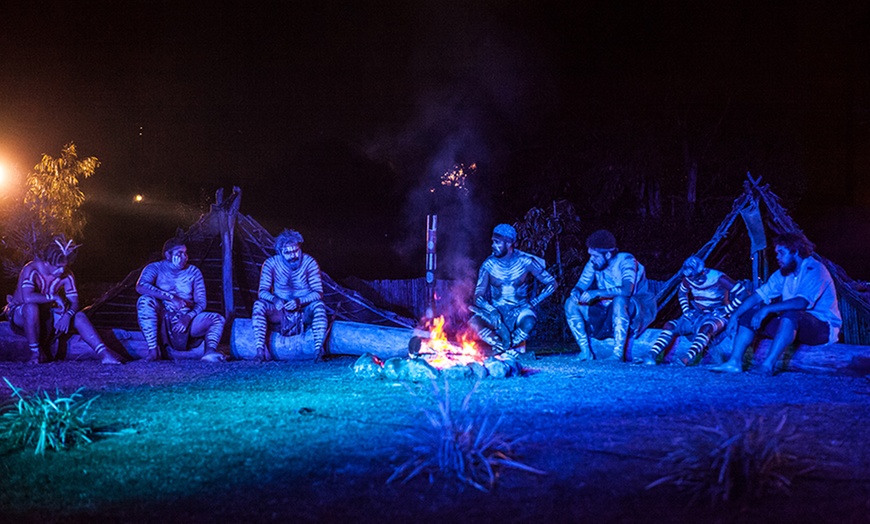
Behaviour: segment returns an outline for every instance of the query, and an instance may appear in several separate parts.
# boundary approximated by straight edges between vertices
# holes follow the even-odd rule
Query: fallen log
[[[371,324],[343,321],[332,321],[325,344],[325,355],[350,355],[359,356],[367,352],[383,359],[399,356],[407,357],[409,341],[418,332],[412,329],[380,326]],[[313,339],[310,330],[301,335],[291,336],[283,336],[272,330],[269,334],[269,345],[275,358],[279,360],[313,360],[315,356]],[[237,318],[233,323],[231,338],[231,352],[236,359],[253,359],[256,355],[256,350],[251,319]]]

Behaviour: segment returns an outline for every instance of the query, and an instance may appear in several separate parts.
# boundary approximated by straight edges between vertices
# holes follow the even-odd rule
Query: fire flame
[[[463,332],[458,335],[458,342],[449,341],[444,330],[445,319],[442,315],[426,323],[430,333],[430,338],[423,340],[421,344],[420,353],[428,363],[439,369],[460,365],[466,365],[474,362],[483,363],[485,357],[468,331]]]

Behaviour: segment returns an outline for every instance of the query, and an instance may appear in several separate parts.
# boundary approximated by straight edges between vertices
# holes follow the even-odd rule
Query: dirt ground
[[[39,456],[5,447],[0,458],[0,514],[5,522],[502,522],[868,522],[870,515],[870,441],[865,432],[870,415],[870,382],[866,378],[786,373],[770,378],[746,374],[721,376],[704,369],[576,361],[574,355],[550,355],[528,363],[524,377],[481,381],[472,404],[501,418],[500,432],[523,439],[516,447],[521,462],[547,472],[543,475],[503,469],[494,490],[488,494],[418,477],[406,484],[384,482],[411,451],[400,431],[425,422],[407,388],[389,381],[360,379],[352,374],[353,357],[335,358],[323,363],[134,363],[112,368],[92,361],[31,365],[0,361],[0,375],[24,390],[72,391],[82,386],[85,399],[97,395],[89,414],[104,434],[92,444]],[[708,499],[689,504],[689,495],[672,486],[645,487],[671,471],[662,459],[684,441],[702,438],[702,426],[760,416],[779,421],[783,414],[795,437],[784,450],[794,456],[792,494],[773,494],[748,504],[711,504]],[[471,387],[471,382],[452,382],[451,389],[460,396]]]

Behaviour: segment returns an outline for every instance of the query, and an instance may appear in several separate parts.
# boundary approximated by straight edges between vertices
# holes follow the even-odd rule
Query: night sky
[[[597,190],[584,185],[584,173],[599,170],[604,158],[639,158],[639,151],[651,151],[646,171],[666,195],[683,195],[685,144],[699,162],[699,197],[736,197],[747,170],[761,176],[794,207],[794,214],[825,255],[841,262],[857,278],[870,278],[865,244],[870,223],[870,10],[868,2],[742,2],[639,2],[631,8],[617,1],[469,1],[458,2],[85,2],[18,2],[4,7],[0,22],[0,160],[26,173],[44,152],[57,157],[63,144],[74,140],[82,156],[97,156],[103,164],[85,185],[89,222],[79,263],[91,278],[117,279],[140,264],[177,228],[190,225],[220,187],[242,186],[242,208],[274,233],[291,226],[306,235],[306,247],[329,273],[381,279],[423,275],[421,252],[427,211],[453,216],[445,246],[479,262],[488,249],[488,232],[496,222],[518,220],[529,207],[561,198],[582,202]],[[477,168],[468,178],[469,190],[452,196],[437,188],[441,174],[459,163]],[[147,196],[144,206],[131,203],[136,192]],[[125,254],[107,269],[107,258]]]

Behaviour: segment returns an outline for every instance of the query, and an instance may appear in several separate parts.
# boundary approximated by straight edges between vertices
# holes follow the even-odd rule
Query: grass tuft
[[[457,483],[460,487],[469,486],[486,493],[493,488],[502,470],[506,468],[516,469],[536,474],[546,474],[517,460],[515,446],[523,438],[506,436],[499,431],[501,416],[494,423],[488,409],[473,410],[471,406],[471,397],[476,392],[479,382],[475,384],[456,408],[451,401],[449,382],[445,379],[441,388],[435,380],[431,382],[433,407],[427,405],[417,392],[408,387],[412,396],[420,402],[420,410],[426,421],[400,434],[409,441],[411,457],[398,465],[386,483],[401,479],[403,484],[420,475],[427,475],[430,483],[440,480],[449,483]]]
[[[732,504],[746,507],[768,495],[781,494],[789,495],[793,478],[807,471],[800,471],[797,457],[785,451],[784,447],[798,437],[794,429],[787,425],[787,415],[783,413],[771,419],[763,416],[745,416],[742,421],[721,421],[717,415],[715,427],[697,426],[700,434],[679,440],[677,448],[661,461],[672,472],[645,486],[649,489],[664,484],[670,484],[691,495],[690,505],[708,496],[711,504]]]
[[[87,412],[91,404],[97,397],[85,401],[81,399],[81,388],[71,395],[63,397],[58,390],[54,399],[46,392],[27,397],[5,377],[3,379],[12,391],[12,401],[0,407],[0,438],[10,443],[14,449],[33,448],[36,455],[43,455],[47,449],[58,451],[68,449],[82,442],[92,443],[93,429],[86,420]]]

